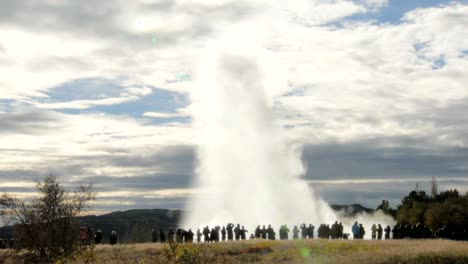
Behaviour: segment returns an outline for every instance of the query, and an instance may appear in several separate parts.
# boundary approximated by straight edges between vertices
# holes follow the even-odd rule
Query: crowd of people
[[[226,226],[216,226],[211,228],[208,226],[197,230],[194,234],[191,229],[187,230],[182,229],[178,229],[174,232],[172,228],[168,230],[167,237],[165,232],[160,228],[158,232],[156,228],[152,228],[152,242],[168,242],[172,241],[183,242],[194,242],[194,236],[196,237],[196,242],[203,243],[237,240],[246,240],[248,231],[244,227],[239,224],[235,225],[229,222]],[[315,226],[311,224],[306,225],[305,223],[299,226],[294,226],[291,231],[287,225],[282,225],[279,229],[279,240],[290,240],[289,236],[292,231],[292,240],[303,239],[314,239]],[[320,238],[343,239],[348,239],[349,234],[343,232],[343,227],[342,223],[335,222],[331,227],[325,224],[320,225],[317,231],[317,236]],[[258,225],[248,239],[255,239],[276,240],[276,230],[270,225]]]
[[[15,242],[14,238],[10,238],[12,239],[0,239],[0,249],[2,249],[13,248]]]
[[[94,231],[92,227],[82,226],[80,229],[80,237],[82,244],[87,245],[89,245],[94,242],[94,244],[99,244],[103,243],[103,235],[101,230],[97,230],[95,234]],[[113,245],[118,243],[117,242],[117,235],[116,231],[112,231],[109,237],[109,244]]]
[[[409,238],[422,239],[439,238],[444,239],[459,240],[463,240],[468,241],[468,230],[466,229],[462,230],[450,227],[445,225],[440,228],[436,230],[432,230],[427,226],[419,223],[415,225],[405,225],[401,224],[399,225],[395,225],[391,231],[393,239],[400,239]]]
[[[215,226],[211,228],[207,226],[194,232],[190,229],[186,230],[179,228],[169,228],[167,232],[162,229],[152,228],[151,233],[151,241],[163,243],[168,242],[191,243],[193,242],[204,243],[237,240],[246,240],[248,231],[244,226],[229,223],[225,226]],[[413,225],[395,225],[392,229],[388,224],[385,228],[380,224],[373,224],[370,229],[372,240],[413,238],[420,239],[438,238],[464,240],[468,239],[466,229],[462,232],[457,232],[444,226],[436,231],[430,230],[427,226],[419,224]],[[299,227],[295,225],[291,231],[287,225],[282,225],[279,229],[279,240],[290,240],[289,236],[292,231],[292,240],[303,239],[314,239],[315,229],[315,225],[302,223]],[[349,239],[350,233],[344,233],[344,228],[341,222],[335,221],[331,226],[328,224],[321,224],[317,229],[317,237],[323,239]],[[276,230],[270,225],[258,225],[248,239],[255,239],[276,240]],[[103,236],[100,229],[94,234],[92,227],[82,227],[80,233],[82,242],[89,245],[90,243],[101,244],[103,241]],[[351,233],[354,239],[363,239],[366,233],[363,224],[356,221],[351,227]],[[109,244],[113,245],[117,243],[117,232],[113,230],[109,236]]]

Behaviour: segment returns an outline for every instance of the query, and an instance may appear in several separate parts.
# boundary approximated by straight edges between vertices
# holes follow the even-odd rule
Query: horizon
[[[296,146],[306,172],[301,176],[327,204],[360,204],[369,208],[376,208],[382,200],[388,200],[393,208],[415,187],[428,191],[433,176],[441,190],[457,189],[461,193],[468,192],[468,129],[466,125],[468,108],[468,1],[310,0],[273,1],[147,0],[130,2],[108,1],[104,2],[39,0],[34,2],[6,1],[1,4],[0,29],[4,35],[0,42],[0,171],[0,192],[10,192],[27,199],[34,196],[34,180],[50,173],[56,175],[68,189],[83,183],[93,183],[98,195],[93,210],[102,214],[119,210],[161,208],[185,210],[187,202],[200,191],[193,187],[197,168],[197,143],[193,120],[194,109],[190,95],[196,82],[203,49],[211,42],[242,27],[254,27],[265,41],[262,47],[273,55],[286,85],[269,89],[275,123],[290,146]]]

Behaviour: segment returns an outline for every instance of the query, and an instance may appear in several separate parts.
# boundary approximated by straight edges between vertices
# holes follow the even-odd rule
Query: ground
[[[126,244],[113,246],[107,245],[101,245],[85,250],[77,257],[66,263],[106,263],[119,264],[136,263],[140,264],[147,263],[357,263],[361,264],[374,263],[468,263],[468,242],[462,242],[442,240],[401,240],[379,241],[327,240],[317,239],[315,240],[283,241],[255,241],[229,242],[210,244],[160,244],[156,243]],[[15,259],[6,257],[8,251],[2,250],[0,254],[0,263],[16,263]]]

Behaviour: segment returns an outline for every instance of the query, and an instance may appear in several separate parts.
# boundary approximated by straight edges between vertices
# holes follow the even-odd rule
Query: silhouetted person
[[[197,238],[197,242],[200,243],[201,243],[201,238],[202,234],[200,230],[201,229],[198,229],[196,234]]]
[[[307,235],[307,229],[305,224],[303,224],[300,226],[301,230],[301,235],[302,239],[305,239]]]
[[[359,224],[360,232],[360,238],[363,239],[365,235],[365,230],[362,224]]]
[[[223,227],[221,230],[222,241],[225,241],[226,239],[226,230],[224,226]]]
[[[186,233],[186,242],[191,243],[193,242],[194,234],[190,228]]]
[[[270,240],[274,240],[276,239],[275,236],[276,234],[274,230],[271,226],[272,225],[269,225],[267,231],[268,235],[268,239]]]
[[[324,224],[320,224],[320,226],[319,226],[317,231],[318,235],[318,238],[322,238],[326,237],[324,235]]]
[[[288,240],[289,238],[289,234],[290,230],[289,229],[286,224],[285,226],[284,224],[284,240]]]
[[[338,233],[339,238],[343,238],[344,232],[344,228],[342,223],[340,221],[339,226],[339,235]]]
[[[210,237],[209,241],[214,242],[218,241],[217,240],[217,233],[216,228],[212,228],[210,233]]]
[[[307,226],[307,235],[309,239],[313,239],[314,237],[314,228],[316,227],[311,224],[310,223],[308,228]]]
[[[9,248],[13,248],[15,245],[15,238],[11,238],[9,242]]]
[[[381,225],[382,224],[378,224],[377,231],[377,236],[378,240],[381,240],[382,238],[383,229]]]
[[[164,233],[163,229],[160,229],[159,232],[159,240],[161,243],[165,243],[166,241],[165,233]]]
[[[175,239],[176,237],[176,242],[181,243],[183,242],[183,230],[178,228],[176,230]]]
[[[259,224],[255,230],[255,238],[259,239],[260,237],[261,239],[261,229]]]
[[[152,238],[152,242],[158,242],[158,235],[157,230],[154,226],[151,231]]]
[[[87,230],[85,226],[81,226],[83,227],[80,227],[80,237],[82,244],[86,244],[86,240]]]
[[[360,228],[357,221],[353,224],[352,228],[353,238],[354,239],[359,239],[360,237]]]
[[[375,240],[376,239],[377,229],[376,225],[374,223],[371,228],[372,234],[372,240]]]
[[[172,228],[170,228],[168,233],[167,236],[167,241],[169,242],[173,242],[174,240],[174,232]]]
[[[237,224],[237,225],[234,229],[235,240],[239,240],[240,238],[240,224]]]
[[[242,228],[240,230],[240,236],[241,240],[245,240],[246,238],[246,233],[249,231],[245,230],[244,226],[242,226]]]
[[[267,230],[264,224],[263,227],[261,231],[261,238],[263,239],[267,239]]]
[[[117,242],[117,235],[116,231],[112,231],[110,237],[109,236],[109,241],[110,245],[115,245]]]
[[[385,240],[391,239],[390,238],[390,236],[391,228],[388,224],[387,227],[384,229],[385,233]]]
[[[391,233],[392,231],[392,238],[394,239],[398,239],[398,234],[397,225],[395,225],[392,230]]]
[[[338,221],[335,221],[334,225],[333,223],[332,225],[330,234],[332,239],[335,239],[339,237],[339,226]]]
[[[206,243],[210,241],[210,230],[208,226],[206,226],[203,230],[204,242]]]
[[[94,238],[95,244],[99,244],[102,243],[103,235],[102,237],[102,232],[101,230],[97,230],[96,234]]]
[[[229,222],[226,228],[227,232],[228,240],[233,240],[233,230],[234,224],[230,223]]]
[[[217,226],[214,228],[215,232],[215,241],[218,242],[219,242],[220,239],[219,234],[220,228],[221,227]]]
[[[299,229],[298,230],[297,226],[294,226],[292,233],[293,231],[293,239],[296,240],[298,239]]]

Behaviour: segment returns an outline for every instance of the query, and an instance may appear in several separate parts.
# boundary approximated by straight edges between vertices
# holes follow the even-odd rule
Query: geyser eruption
[[[287,145],[280,129],[276,124],[272,109],[274,91],[282,85],[276,72],[272,70],[272,62],[266,51],[249,44],[242,46],[240,42],[225,41],[215,43],[208,48],[202,60],[198,76],[198,84],[192,95],[194,122],[199,137],[197,177],[196,184],[200,193],[193,198],[188,208],[189,212],[184,220],[183,227],[193,227],[224,225],[229,222],[242,224],[251,229],[258,224],[270,224],[277,229],[281,224],[295,225],[302,223],[312,223],[317,226],[321,223],[331,223],[336,220],[335,214],[324,201],[316,197],[305,181],[300,178],[304,171],[299,152]]]

